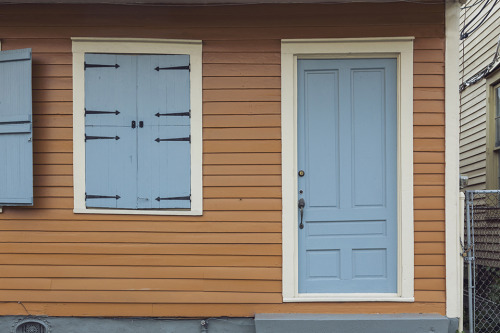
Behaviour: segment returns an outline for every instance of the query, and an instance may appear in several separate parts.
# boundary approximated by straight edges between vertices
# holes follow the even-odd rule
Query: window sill
[[[392,293],[390,294],[300,294],[295,297],[283,297],[283,302],[414,302],[414,297],[402,297]]]
[[[203,215],[203,211],[195,209],[191,210],[141,210],[119,209],[98,209],[80,208],[76,208],[72,211],[77,214],[101,214],[124,215],[162,215],[166,216],[170,215],[174,216],[178,215],[193,216],[199,216]]]

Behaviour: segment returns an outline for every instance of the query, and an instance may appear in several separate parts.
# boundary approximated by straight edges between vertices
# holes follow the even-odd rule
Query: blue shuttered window
[[[85,54],[85,68],[86,196],[86,207],[137,209],[145,209],[190,208],[190,110],[189,55],[135,55]]]
[[[32,118],[31,71],[32,66],[31,57],[31,49],[23,49],[21,50],[0,51],[0,174],[0,206],[25,205],[33,205],[33,172],[32,133]]]

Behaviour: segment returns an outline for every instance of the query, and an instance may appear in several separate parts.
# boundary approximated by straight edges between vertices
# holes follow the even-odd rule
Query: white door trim
[[[282,103],[281,118],[282,140],[282,217],[283,302],[376,301],[389,301],[410,302],[414,301],[414,255],[413,200],[413,36],[392,38],[328,39],[282,40],[281,49],[281,71]],[[302,57],[313,58],[351,58],[355,57],[376,58],[394,57],[398,59],[398,260],[398,293],[391,294],[298,294],[298,261],[297,154],[297,59]]]

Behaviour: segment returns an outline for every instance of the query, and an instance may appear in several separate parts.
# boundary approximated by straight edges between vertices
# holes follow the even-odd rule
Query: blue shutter
[[[175,208],[190,209],[190,191],[191,187],[190,178],[191,172],[190,167],[191,163],[190,156],[191,145],[190,140],[190,102],[189,55],[152,55],[150,56],[139,56],[138,67],[138,91],[137,95],[138,117],[139,122],[143,121],[143,127],[138,129],[138,208],[146,209]]]
[[[136,129],[132,128],[131,123],[136,120],[136,71],[137,65],[136,56],[93,54],[86,54],[85,59],[85,97],[86,173],[86,206],[91,207],[136,209],[137,205],[137,144]]]
[[[32,113],[31,76],[31,49],[24,49],[0,52],[0,206],[19,205],[33,205],[33,181],[32,124],[31,117]]]

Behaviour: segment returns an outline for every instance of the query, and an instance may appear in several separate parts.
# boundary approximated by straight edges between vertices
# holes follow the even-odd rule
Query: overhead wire
[[[460,39],[462,40],[468,37],[482,25],[490,15],[492,11],[498,3],[500,0],[486,0],[483,6],[479,11],[469,22],[464,24],[464,26],[460,32]],[[474,23],[478,18],[481,14],[488,6],[492,1],[493,1],[493,3],[490,8],[484,15],[480,20],[482,20],[478,23]],[[471,24],[474,24],[470,30],[466,31],[467,29]]]

